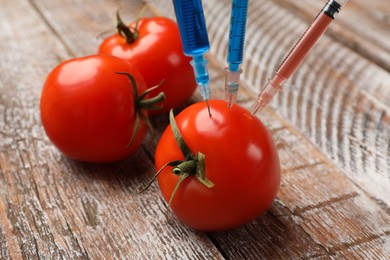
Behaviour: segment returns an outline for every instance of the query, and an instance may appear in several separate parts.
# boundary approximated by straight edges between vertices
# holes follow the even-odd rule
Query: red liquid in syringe
[[[325,31],[333,20],[332,18],[325,14],[326,13],[321,12],[309,27],[284,60],[276,71],[279,76],[285,80],[289,79],[289,78],[300,64],[307,54],[312,48],[313,46]]]

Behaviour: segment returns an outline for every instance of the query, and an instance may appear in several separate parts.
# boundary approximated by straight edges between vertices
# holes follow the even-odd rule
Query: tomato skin
[[[185,224],[196,229],[206,231],[217,231],[235,228],[254,219],[266,211],[274,200],[280,184],[280,165],[278,155],[270,134],[258,118],[252,117],[249,111],[237,105],[229,109],[225,101],[209,100],[212,118],[209,117],[205,103],[201,102],[188,107],[176,116],[176,121],[183,138],[193,153],[200,152],[206,155],[206,177],[214,183],[214,187],[208,188],[203,185],[193,175],[185,179],[178,189],[171,203],[171,208],[177,217]],[[182,160],[183,156],[176,142],[170,126],[168,126],[158,143],[155,155],[155,165],[157,170],[169,161]],[[172,173],[172,167],[167,166],[158,177],[159,186],[164,199],[168,202],[179,177]]]
[[[127,72],[135,77],[139,92],[146,91],[146,85],[141,75],[133,65],[121,59],[107,55],[91,55],[93,56],[81,57],[66,61],[60,64],[50,72],[44,84],[41,95],[40,106],[42,124],[50,140],[62,153],[71,158],[80,161],[101,163],[119,161],[134,153],[141,143],[147,132],[147,125],[143,121],[133,144],[126,148],[132,136],[135,120],[135,110],[133,89],[129,80],[125,75],[120,75],[115,72]]]
[[[137,39],[132,43],[126,43],[125,39],[117,33],[106,38],[99,47],[98,53],[103,54],[108,54],[122,58],[134,64],[143,76],[146,82],[148,88],[158,85],[163,80],[163,84],[158,88],[150,93],[150,97],[154,97],[161,91],[165,93],[166,99],[163,103],[163,110],[150,111],[150,115],[160,114],[183,104],[194,92],[196,88],[196,83],[192,68],[190,64],[191,59],[183,54],[179,32],[176,22],[168,18],[162,17],[152,17],[150,18],[141,18],[138,25],[139,35]]]

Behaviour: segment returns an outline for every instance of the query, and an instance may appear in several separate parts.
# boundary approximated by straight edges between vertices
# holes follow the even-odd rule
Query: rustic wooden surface
[[[144,4],[141,0],[84,0],[20,0],[16,1],[0,0],[0,259],[101,259],[105,258],[150,259],[312,259],[390,259],[390,6],[387,0],[353,0],[349,2],[292,78],[285,84],[286,88],[260,116],[272,133],[281,159],[282,173],[281,188],[271,209],[251,223],[232,231],[213,233],[203,233],[192,230],[173,220],[166,219],[166,206],[155,184],[141,196],[135,193],[153,176],[153,153],[158,138],[168,122],[166,115],[153,119],[158,131],[157,139],[148,137],[141,149],[126,161],[108,165],[79,164],[62,156],[48,140],[40,123],[39,100],[44,79],[53,67],[68,58],[95,53],[100,40],[98,34],[111,28],[115,22],[115,12],[119,7],[125,20],[133,20]],[[262,86],[292,45],[326,2],[318,0],[258,0],[250,2],[243,80],[239,95],[240,104],[249,108]],[[226,0],[203,0],[212,48],[210,54],[213,98],[223,98],[223,68],[225,61],[230,2]],[[146,15],[160,14],[173,17],[171,2],[164,0],[149,0],[151,7]],[[200,100],[197,93],[189,103]]]

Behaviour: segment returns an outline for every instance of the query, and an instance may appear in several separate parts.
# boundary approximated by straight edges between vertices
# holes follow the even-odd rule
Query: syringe
[[[194,70],[195,78],[200,90],[201,95],[206,102],[209,114],[211,117],[211,114],[208,102],[210,97],[209,76],[207,65],[208,61],[204,58],[204,54],[209,51],[210,47],[204,16],[201,0],[190,0],[186,1],[180,0],[173,0],[174,7],[176,18],[178,25],[184,53],[187,56],[193,57],[192,58],[191,64]]]
[[[225,68],[225,99],[228,103],[228,106],[231,107],[233,103],[235,103],[237,99],[237,94],[239,86],[240,76],[242,72],[240,68],[243,58],[243,53],[245,37],[246,26],[248,6],[248,0],[233,0],[232,5],[228,46],[228,53],[227,57],[228,67]]]
[[[288,80],[293,73],[297,68],[310,50],[325,31],[333,20],[335,16],[339,12],[341,8],[348,0],[329,0],[323,9],[322,9],[313,22],[304,33],[277,69],[274,77],[267,84],[259,95],[256,102],[252,108],[252,116],[263,109],[268,104],[278,91],[282,89],[281,85],[282,85],[284,81]]]

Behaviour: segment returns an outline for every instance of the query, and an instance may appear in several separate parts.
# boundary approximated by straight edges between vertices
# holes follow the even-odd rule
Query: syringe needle
[[[252,116],[263,109],[268,104],[278,91],[282,89],[281,87],[284,81],[288,80],[317,41],[325,31],[333,20],[335,15],[340,11],[341,6],[345,4],[348,0],[329,0],[325,6],[317,16],[313,22],[303,34],[298,41],[293,47],[276,71],[275,76],[268,83],[258,97],[252,108]]]
[[[225,95],[225,99],[228,103],[228,108],[231,108],[234,103],[236,103],[237,97],[237,92],[232,92],[234,93],[226,93]]]
[[[208,60],[204,59],[203,55],[194,55],[192,61],[190,62],[193,67],[194,72],[197,84],[198,84],[199,90],[201,95],[206,102],[209,113],[210,118],[211,114],[208,100],[210,99],[210,92],[209,79],[208,66],[207,68]]]
[[[211,117],[211,113],[209,104],[210,92],[210,88],[208,84],[208,74],[207,70],[195,69],[196,66],[195,65],[196,63],[192,61],[191,63],[194,67],[195,74],[198,75],[197,72],[202,71],[204,72],[203,77],[197,76],[197,79],[199,79],[198,84],[198,85],[200,92],[201,95],[206,102],[207,107],[209,115],[209,117]],[[207,66],[202,67],[205,68],[207,68]],[[200,80],[203,78],[204,78],[204,80]],[[198,65],[201,63],[197,63]],[[207,63],[208,62],[204,63],[207,64]]]
[[[206,100],[206,103],[208,111],[209,117],[212,117],[211,110],[210,109],[209,102],[206,98],[205,102]]]

